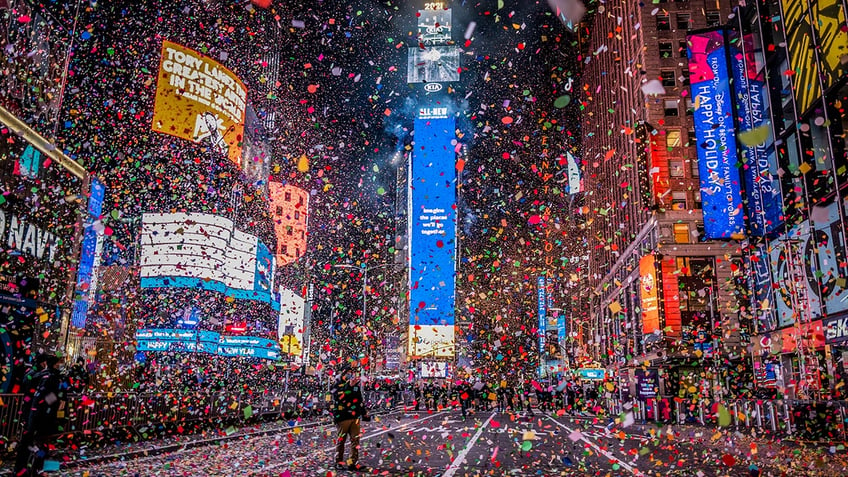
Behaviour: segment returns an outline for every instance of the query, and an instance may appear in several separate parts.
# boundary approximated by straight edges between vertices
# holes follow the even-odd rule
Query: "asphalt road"
[[[777,442],[760,443],[760,452],[739,435],[707,429],[682,430],[629,423],[613,424],[594,418],[518,413],[478,412],[463,420],[459,411],[399,412],[364,423],[360,462],[372,469],[367,475],[430,476],[453,477],[478,476],[578,476],[591,475],[606,476],[689,475],[694,476],[751,475],[751,464],[764,475],[780,475],[781,455],[766,451],[766,445],[781,445]],[[63,471],[60,475],[96,477],[122,475],[141,476],[310,476],[363,475],[350,472],[337,473],[333,468],[335,429],[328,424],[310,427],[297,427],[264,435],[244,436],[237,439],[156,455],[142,456]]]

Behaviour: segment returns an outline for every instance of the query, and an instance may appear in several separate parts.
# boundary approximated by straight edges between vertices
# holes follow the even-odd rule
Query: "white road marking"
[[[493,412],[480,428],[477,431],[470,441],[466,445],[443,475],[442,477],[451,477],[459,470],[459,466],[464,462],[467,455],[470,450],[475,444],[481,435],[483,431],[494,417],[495,413]]]
[[[639,476],[643,475],[638,469],[634,469],[632,466],[617,458],[608,452],[602,449],[596,444],[586,438],[582,431],[580,431],[580,439],[589,445],[598,453],[603,455],[610,460],[619,463],[620,466],[635,475]],[[551,421],[569,432],[570,434],[576,432],[575,430],[548,416],[545,416]]]
[[[438,411],[430,415],[390,428],[362,436],[360,440],[365,440],[390,432],[404,429],[410,426],[439,415],[443,411]],[[303,456],[294,459],[289,461],[263,467],[262,470],[269,470],[289,465],[306,459],[314,456],[314,453],[324,453],[335,450],[336,446],[332,445]]]

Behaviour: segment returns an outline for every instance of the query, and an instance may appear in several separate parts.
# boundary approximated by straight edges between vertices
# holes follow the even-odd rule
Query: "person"
[[[360,387],[358,370],[346,363],[339,368],[339,377],[335,384],[333,394],[333,418],[338,430],[338,435],[336,447],[336,469],[341,470],[347,470],[367,472],[367,468],[358,463],[361,427],[359,420],[370,421],[364,403]],[[349,464],[344,458],[345,442],[349,436],[351,445]]]
[[[460,385],[458,390],[462,416],[463,420],[467,419],[467,414],[473,392],[472,388],[467,381],[462,381]]]
[[[74,365],[70,370],[68,378],[69,389],[75,393],[80,393],[89,385],[89,375],[85,367],[85,361],[83,357],[78,357]]]
[[[32,377],[31,382],[35,384],[34,392],[29,403],[25,403],[24,424],[23,432],[19,442],[15,473],[16,477],[36,475],[40,472],[44,456],[46,452],[46,440],[57,432],[57,418],[64,392],[61,374],[59,368],[61,362],[60,358],[54,355],[47,355],[38,359],[43,359],[43,369]]]

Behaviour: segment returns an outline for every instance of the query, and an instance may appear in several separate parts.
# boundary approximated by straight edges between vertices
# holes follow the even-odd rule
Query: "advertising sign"
[[[208,139],[215,148],[230,158],[235,164],[240,165],[247,99],[247,88],[237,76],[217,62],[195,51],[164,39],[162,46],[152,125],[154,131],[197,142]]]
[[[636,369],[635,372],[637,397],[640,399],[645,399],[654,398],[658,395],[659,385],[658,371],[655,369]]]
[[[436,83],[455,82],[460,80],[460,55],[457,45],[440,45],[436,46],[427,46],[423,48],[416,46],[409,49],[408,62],[408,83]]]
[[[839,344],[848,342],[848,314],[843,314],[823,319],[822,323],[823,323],[825,343],[829,345],[834,344]]]
[[[561,347],[565,346],[567,334],[567,328],[566,319],[565,315],[560,314],[557,318],[557,338],[559,343]]]
[[[278,360],[280,356],[280,346],[275,340],[249,336],[222,336],[216,332],[172,329],[141,329],[136,332],[137,351],[168,352],[198,352],[233,357],[250,357],[273,360]]]
[[[806,321],[826,314],[830,315],[848,310],[848,290],[840,277],[845,277],[844,264],[846,260],[845,253],[844,234],[840,229],[838,202],[813,208],[810,218],[786,230],[786,240],[771,241],[770,256],[773,283],[780,285],[773,290],[779,328],[794,323],[799,316]]]
[[[81,256],[77,274],[76,294],[71,322],[74,327],[85,328],[88,309],[96,291],[96,270],[99,260],[99,253],[102,249],[102,244],[99,239],[99,233],[94,227],[94,222],[98,220],[101,215],[105,192],[105,187],[98,179],[91,177],[88,205],[88,215],[86,219],[82,245]]]
[[[580,379],[587,380],[605,380],[605,369],[601,368],[579,368],[578,371],[578,375]]]
[[[777,325],[775,318],[774,302],[770,258],[766,245],[760,245],[755,248],[746,257],[748,272],[748,284],[751,291],[752,309],[755,318],[756,332],[761,333],[768,332],[776,329]]]
[[[640,273],[640,287],[641,309],[643,325],[643,334],[649,334],[659,329],[659,314],[657,273],[654,255],[646,255],[641,258],[639,263]]]
[[[442,119],[416,119],[415,124],[416,147],[411,156],[411,165],[409,169],[410,199],[409,207],[410,303],[409,357],[453,357],[455,350],[454,342],[456,215],[456,175],[454,146],[451,142],[455,139],[455,118],[449,117]]]
[[[451,9],[442,9],[438,10],[430,9],[425,10],[419,10],[417,15],[418,19],[418,40],[421,44],[428,45],[436,43],[444,43],[451,40],[451,23],[452,13]]]
[[[545,277],[541,276],[537,278],[537,309],[538,331],[538,336],[539,352],[542,357],[544,355],[546,335],[547,326],[546,307],[547,303],[546,294],[546,282]]]
[[[268,303],[277,311],[280,306],[275,293],[272,294],[275,262],[270,250],[255,236],[238,230],[230,219],[210,214],[194,213],[145,213],[142,218],[140,271],[142,288],[197,288],[219,292],[234,298]]]
[[[84,211],[78,201],[65,199],[79,197],[83,192],[83,184],[78,178],[34,149],[29,143],[6,128],[0,129],[0,185],[3,193],[0,197],[0,264],[0,294],[15,295],[63,306],[70,306],[72,297],[68,294],[68,283],[76,278],[70,271],[76,268],[74,248],[77,227],[82,225],[80,218]],[[29,154],[28,165],[22,168],[20,159]]]
[[[450,365],[446,362],[422,362],[420,365],[420,376],[423,378],[450,378]]]
[[[748,146],[740,143],[744,156],[745,164],[743,171],[747,201],[748,224],[752,236],[763,236],[772,233],[783,224],[782,209],[783,202],[778,181],[776,161],[771,161],[767,149],[773,142],[770,128],[765,128],[769,131],[768,138],[759,144]],[[747,132],[768,125],[769,111],[769,97],[765,82],[765,65],[758,63],[754,48],[754,37],[750,34],[745,35],[740,39],[736,32],[729,32],[731,67],[733,75],[733,87],[736,99],[737,123],[740,133]]]
[[[811,2],[792,0],[782,0],[787,48],[789,55],[795,97],[799,112],[803,114],[822,96],[821,82],[826,90],[846,74],[845,52],[848,47],[848,32],[845,28],[846,16],[844,5],[840,0],[820,0]],[[815,55],[809,53],[815,51]]]
[[[305,315],[305,306],[306,300],[298,294],[292,290],[280,287],[279,291],[280,295],[280,311],[278,317],[278,326],[277,328],[278,338],[282,341],[287,333],[298,343],[304,343]],[[300,356],[302,349],[298,346],[299,353],[292,352],[296,350],[282,349],[285,354]]]
[[[745,237],[745,225],[736,152],[736,140],[733,117],[733,105],[730,90],[730,78],[723,30],[717,30],[688,35],[688,49],[691,90],[695,108],[694,121],[699,167],[700,183],[705,234],[708,239],[739,239]]]

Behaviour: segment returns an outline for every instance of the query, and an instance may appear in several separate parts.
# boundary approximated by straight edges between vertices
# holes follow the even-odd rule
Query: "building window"
[[[676,16],[676,21],[677,29],[684,30],[688,30],[690,26],[690,19],[691,17],[689,13],[678,13]]]
[[[675,148],[681,146],[681,134],[680,130],[668,130],[666,134],[666,144],[668,148]]]
[[[689,225],[686,223],[677,223],[673,225],[674,243],[690,243],[689,230]]]
[[[276,214],[277,216],[281,216],[283,213],[283,207],[281,206],[277,206],[276,209]]]
[[[293,228],[291,226],[287,226],[286,230],[286,234],[289,236],[292,236],[293,234]]]
[[[687,97],[685,100],[686,112],[686,114],[690,116],[694,115],[694,105],[691,99]]]
[[[686,40],[682,40],[680,41],[679,42],[679,47],[678,56],[682,58],[687,58],[688,54],[687,49],[688,49],[688,45]]]
[[[706,18],[706,22],[708,27],[713,27],[720,26],[721,20],[720,11],[707,11],[705,14]]]
[[[686,206],[687,202],[686,197],[686,193],[681,191],[672,192],[672,210],[686,210]],[[682,163],[681,166],[682,169]]]
[[[673,47],[671,42],[659,42],[659,52],[661,58],[669,58],[673,56]]]
[[[299,206],[303,206],[304,204],[304,199],[301,195],[298,199],[298,204]]]
[[[288,253],[287,248],[287,244],[281,244],[279,248],[280,248],[280,254],[282,254],[284,255]]]
[[[299,220],[300,218],[300,212],[296,210],[294,213],[294,218],[295,220]]]
[[[669,173],[671,177],[684,177],[685,173],[684,168],[683,161],[679,160],[670,160],[669,163]]]
[[[664,100],[664,112],[665,116],[679,116],[678,105],[677,100],[672,99],[670,100]]]
[[[284,200],[288,202],[290,202],[292,198],[291,192],[290,191],[286,191],[284,194]]]
[[[662,70],[661,73],[661,79],[663,87],[673,87],[676,85],[675,76],[675,70]]]
[[[690,73],[688,69],[684,70],[683,69],[680,79],[681,83],[685,86],[689,86],[690,84]]]
[[[657,27],[657,31],[670,31],[670,21],[669,14],[665,12],[661,12],[656,15]]]

